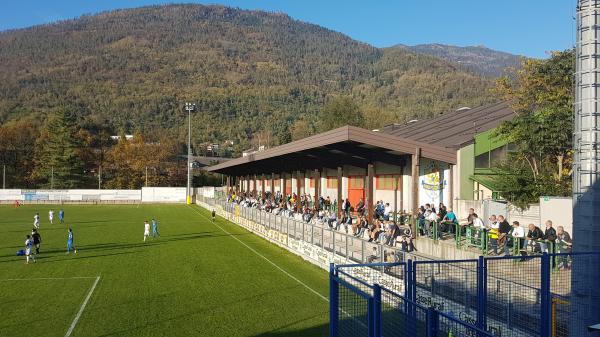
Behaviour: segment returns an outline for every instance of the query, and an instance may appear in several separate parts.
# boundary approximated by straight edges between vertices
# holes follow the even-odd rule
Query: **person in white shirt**
[[[523,246],[525,235],[524,229],[521,227],[519,222],[517,221],[513,221],[513,227],[511,231],[509,236],[511,245],[510,246],[514,246],[516,244],[520,245],[518,246],[520,250]],[[510,244],[506,244],[504,249],[506,255],[510,255],[509,245]]]
[[[389,221],[390,219],[390,213],[392,212],[392,208],[389,203],[386,203],[385,206],[383,216],[384,214],[384,220]]]
[[[33,224],[36,229],[38,229],[40,225],[40,218],[39,213],[36,213],[34,216],[34,224]]]
[[[489,229],[498,229],[499,227],[499,225],[497,221],[496,215],[491,215],[488,220],[489,220],[487,227]]]
[[[35,256],[36,255],[32,254],[33,242],[33,240],[30,235],[27,235],[26,238],[25,245],[26,249],[25,250],[26,260],[26,264],[29,264],[30,257],[35,264],[36,261]]]
[[[53,224],[54,211],[53,210],[49,210],[49,211],[48,215],[50,224]]]
[[[149,237],[150,233],[150,225],[148,221],[146,220],[144,223],[144,236],[143,241],[146,242],[146,239]]]
[[[484,223],[483,222],[478,216],[478,215],[474,213],[472,216],[473,222],[473,227],[478,228],[476,229],[481,229],[485,227]]]

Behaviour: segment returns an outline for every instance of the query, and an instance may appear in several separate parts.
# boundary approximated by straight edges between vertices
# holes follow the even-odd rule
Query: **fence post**
[[[483,256],[479,256],[477,267],[477,327],[483,330],[487,330],[486,316],[487,300],[487,260],[485,260]]]
[[[374,321],[373,317],[374,307],[373,303],[374,301],[373,297],[369,297],[368,299],[367,306],[367,323],[368,337],[374,337]]]
[[[416,326],[417,322],[416,313],[416,307],[414,306],[415,300],[415,295],[413,292],[413,288],[416,288],[413,278],[414,270],[413,262],[410,258],[406,263],[405,276],[404,280],[405,284],[405,292],[404,296],[408,299],[408,301],[404,301],[405,305],[405,336],[416,336]]]
[[[427,310],[427,323],[426,327],[427,337],[438,337],[439,323],[439,317],[438,313],[434,308],[430,307]]]
[[[540,290],[541,294],[540,299],[540,310],[541,314],[540,321],[540,337],[550,337],[551,311],[550,284],[550,256],[544,252],[541,258],[541,264],[540,268],[541,272],[541,285]]]
[[[333,258],[335,258],[336,254],[336,243],[335,230],[331,230],[332,236],[332,246]]]
[[[374,336],[380,337],[382,329],[382,308],[381,289],[380,285],[374,283],[373,294],[373,330]]]
[[[330,337],[337,337],[338,327],[338,322],[339,316],[338,312],[339,298],[339,284],[336,278],[335,269],[334,263],[330,263],[330,325]]]
[[[365,240],[360,240],[361,242],[361,263],[365,263],[366,262],[365,255]]]

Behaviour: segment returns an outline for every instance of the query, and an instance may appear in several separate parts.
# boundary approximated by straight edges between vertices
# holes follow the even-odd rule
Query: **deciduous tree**
[[[515,150],[509,153],[507,162],[497,167],[498,181],[502,190],[501,195],[523,207],[538,200],[539,196],[546,195],[566,196],[571,194],[573,113],[574,51],[569,50],[562,52],[554,52],[548,60],[526,60],[514,79],[503,77],[497,81],[496,91],[503,99],[511,101],[516,114],[515,118],[502,124],[496,131],[496,135],[504,138],[515,145]]]

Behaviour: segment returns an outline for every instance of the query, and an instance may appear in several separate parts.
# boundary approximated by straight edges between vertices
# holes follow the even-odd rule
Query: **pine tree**
[[[77,129],[76,122],[74,115],[66,110],[59,110],[49,118],[43,133],[38,142],[38,150],[36,153],[36,166],[34,172],[34,178],[40,182],[44,188],[74,188],[79,186],[82,182],[83,178],[84,164],[78,153],[80,149],[80,142],[76,136]]]

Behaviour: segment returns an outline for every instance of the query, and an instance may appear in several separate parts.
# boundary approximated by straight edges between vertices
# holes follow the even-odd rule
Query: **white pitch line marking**
[[[65,335],[65,337],[69,337],[72,333],[86,306],[100,279],[100,276],[97,276],[95,281],[88,293],[80,308],[78,312]]]
[[[15,279],[0,279],[0,282],[5,281],[26,281],[45,280],[59,280],[78,279],[93,279],[98,277],[58,277],[56,278],[29,278]]]
[[[329,299],[318,292],[309,286],[304,283],[300,280],[279,266],[257,251],[221,227],[214,222],[202,213],[193,207],[191,207],[192,210],[204,217],[232,238],[236,240],[257,255],[264,259],[272,265],[288,276],[327,302],[329,302]]]

